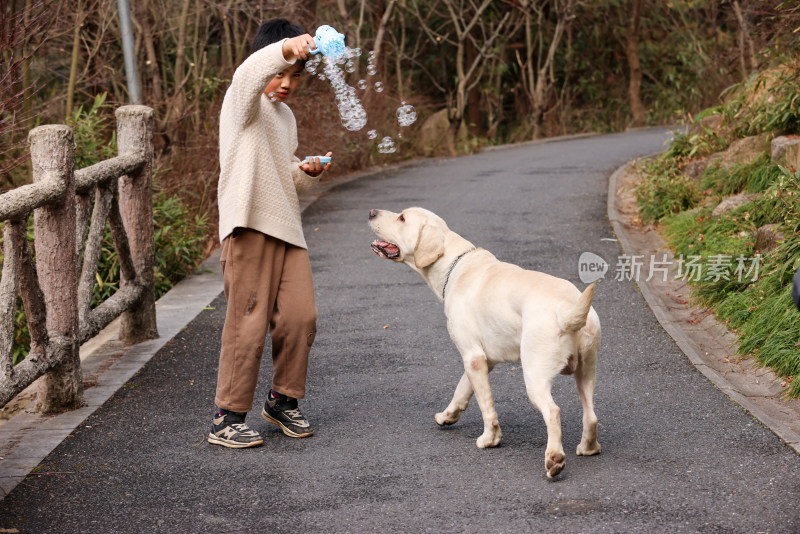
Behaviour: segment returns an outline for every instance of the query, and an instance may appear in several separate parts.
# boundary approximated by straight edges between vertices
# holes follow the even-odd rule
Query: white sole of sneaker
[[[210,443],[224,446],[230,448],[247,448],[257,446],[263,444],[263,440],[260,439],[256,441],[249,443],[241,443],[221,438],[210,433],[207,441]]]
[[[285,426],[278,420],[269,415],[262,407],[262,417],[266,420],[280,427],[284,434],[287,436],[295,438],[300,438],[309,437],[313,435],[313,429],[312,431],[300,434],[293,431]]]

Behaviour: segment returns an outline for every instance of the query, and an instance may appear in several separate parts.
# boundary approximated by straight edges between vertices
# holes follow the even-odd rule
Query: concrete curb
[[[685,282],[674,281],[660,282],[657,277],[648,282],[637,281],[639,289],[658,321],[696,368],[718,388],[773,432],[786,444],[800,454],[800,401],[787,401],[780,396],[781,388],[778,378],[767,369],[761,368],[750,361],[739,362],[736,353],[736,336],[731,333],[709,313],[682,301],[677,301],[673,298],[689,291]],[[636,232],[626,224],[619,209],[623,188],[620,183],[632,164],[628,163],[616,170],[609,179],[607,211],[609,219],[623,251],[627,256],[642,255],[656,251],[672,260],[672,255],[656,232]],[[696,326],[691,326],[686,314],[705,315]]]

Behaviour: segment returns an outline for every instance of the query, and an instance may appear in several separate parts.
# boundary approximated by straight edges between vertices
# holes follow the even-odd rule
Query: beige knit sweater
[[[320,177],[311,177],[299,168],[300,161],[295,154],[297,147],[297,128],[294,115],[286,104],[270,101],[263,91],[275,75],[294,64],[283,59],[282,41],[270,45],[252,54],[237,68],[223,101],[220,118],[220,177],[218,186],[219,234],[221,242],[236,226],[254,229],[302,248],[307,248],[301,225],[298,195],[318,183]]]

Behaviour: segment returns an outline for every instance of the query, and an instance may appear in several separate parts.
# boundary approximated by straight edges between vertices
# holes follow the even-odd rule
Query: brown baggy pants
[[[317,315],[310,261],[306,250],[251,229],[237,228],[222,243],[221,261],[224,279],[224,289],[228,304],[222,339],[215,404],[220,408],[237,412],[248,412],[252,407],[264,347],[269,326],[272,341],[273,369],[272,388],[279,393],[296,398],[304,398],[309,354],[316,332]]]

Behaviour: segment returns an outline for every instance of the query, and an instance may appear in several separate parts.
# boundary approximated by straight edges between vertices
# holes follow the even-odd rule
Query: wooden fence
[[[123,316],[119,339],[127,344],[157,337],[153,275],[152,144],[153,110],[144,106],[126,106],[116,109],[118,156],[78,171],[74,170],[75,144],[72,129],[62,125],[36,127],[29,135],[34,184],[19,187],[0,196],[0,220],[5,221],[4,240],[4,257],[0,282],[0,407],[4,405],[41,376],[35,409],[46,412],[80,407],[83,403],[83,386],[79,353],[80,345],[95,335],[117,317]],[[106,224],[110,227],[120,266],[121,279],[118,291],[92,310],[91,303]],[[30,353],[22,362],[12,365],[17,296],[22,299],[31,339]],[[35,263],[27,239],[28,217],[34,212]]]

